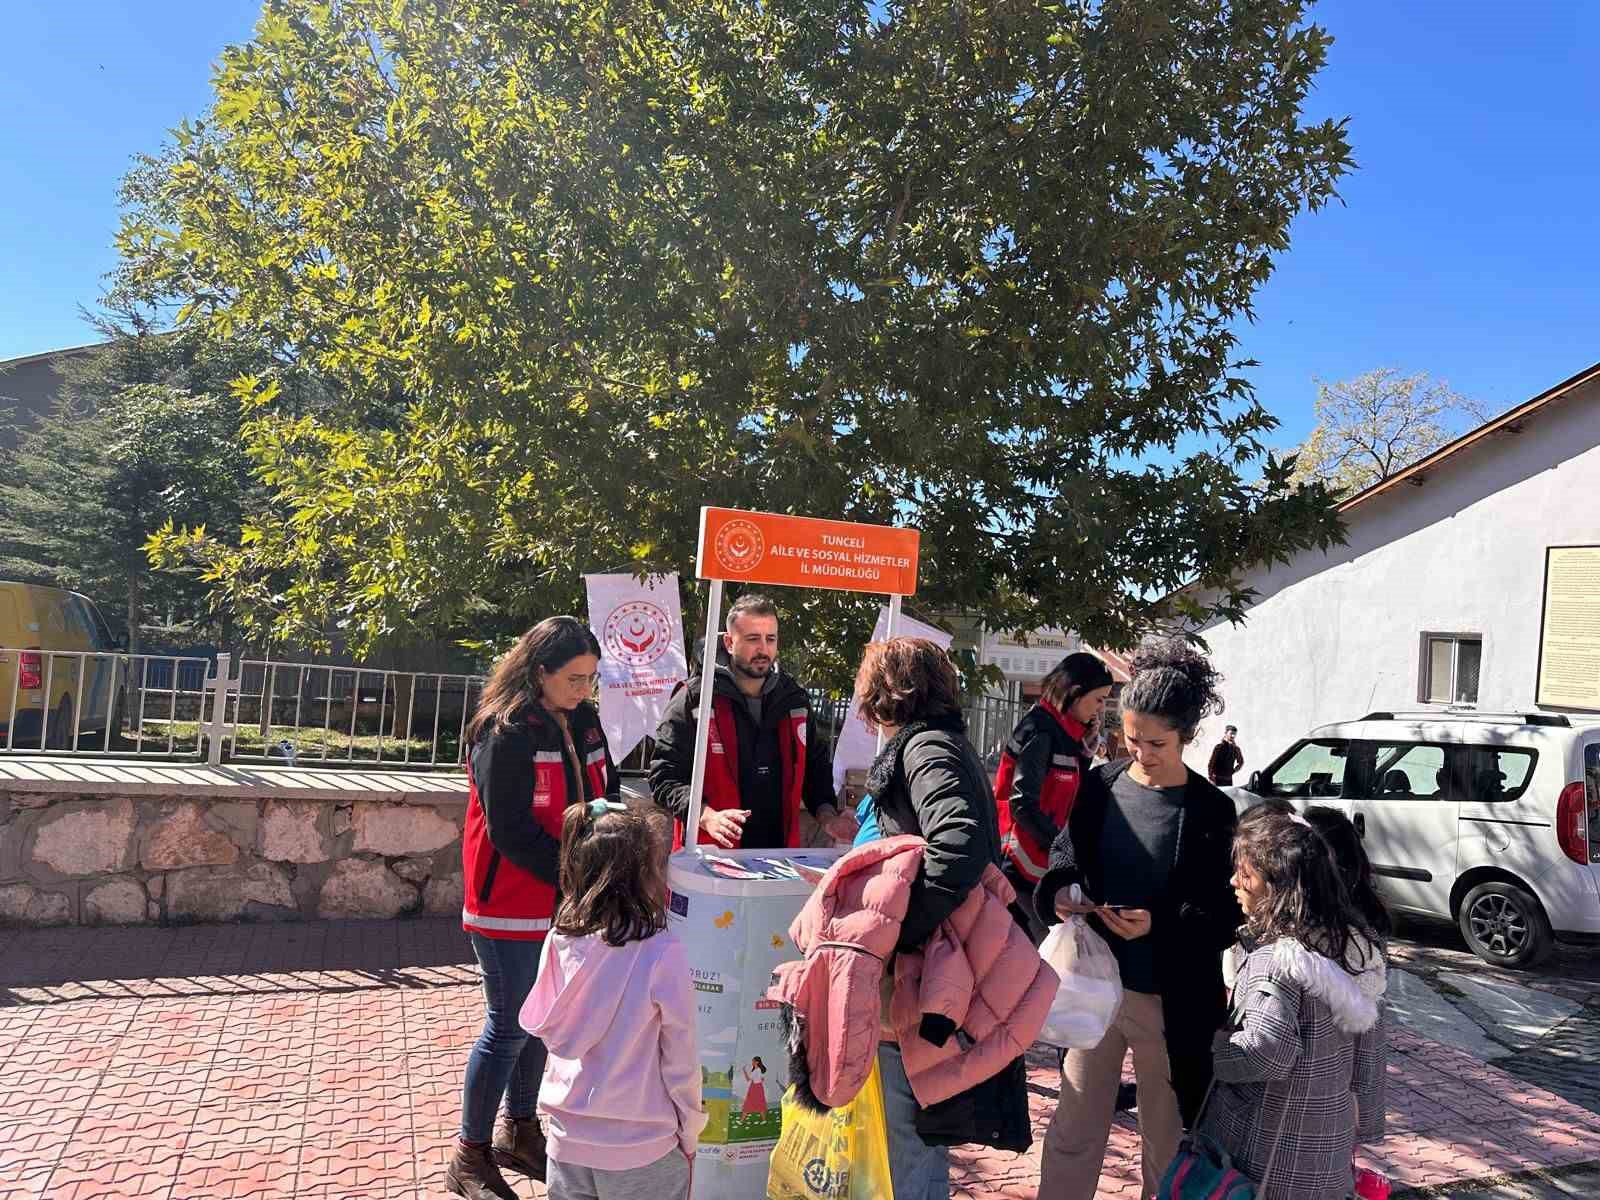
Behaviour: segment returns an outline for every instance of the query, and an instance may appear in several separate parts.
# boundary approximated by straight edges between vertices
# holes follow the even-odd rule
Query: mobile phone
[[[1135,906],[1123,904],[1103,904],[1098,907],[1104,910],[1120,913],[1131,909]]]

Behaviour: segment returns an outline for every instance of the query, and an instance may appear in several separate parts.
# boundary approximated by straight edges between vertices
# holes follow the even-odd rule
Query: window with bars
[[[1478,703],[1482,653],[1482,638],[1480,634],[1424,632],[1421,636],[1421,646],[1418,699],[1423,703],[1446,704],[1474,704]]]

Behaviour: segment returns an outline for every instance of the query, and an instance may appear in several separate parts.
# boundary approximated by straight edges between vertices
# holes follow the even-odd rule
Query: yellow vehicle
[[[86,597],[63,589],[0,580],[0,749],[105,749],[115,740],[126,705],[126,673],[120,653],[123,644],[113,636],[97,606]]]

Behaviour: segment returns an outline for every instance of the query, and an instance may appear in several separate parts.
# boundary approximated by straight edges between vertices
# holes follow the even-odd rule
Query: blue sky
[[[1593,71],[1592,49],[1600,40],[1600,4],[1530,0],[1512,7],[1475,0],[1452,4],[1327,0],[1314,11],[1337,40],[1310,104],[1313,115],[1347,115],[1359,170],[1344,184],[1345,203],[1299,220],[1291,249],[1258,299],[1258,322],[1243,332],[1244,350],[1262,363],[1253,374],[1262,400],[1285,421],[1280,441],[1293,442],[1309,428],[1316,379],[1336,380],[1382,365],[1431,373],[1492,407],[1508,407],[1600,359],[1600,157],[1592,152],[1600,117],[1600,73]],[[167,129],[206,106],[211,65],[222,45],[248,36],[258,5],[254,0],[172,0],[153,6],[106,0],[82,0],[73,6],[17,5],[7,14],[8,68],[0,80],[0,359],[93,340],[77,309],[93,302],[113,259],[117,183],[134,153],[158,148]]]

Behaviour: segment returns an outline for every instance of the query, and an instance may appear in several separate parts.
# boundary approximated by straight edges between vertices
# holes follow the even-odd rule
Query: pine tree
[[[61,398],[0,460],[0,577],[70,588],[94,597],[113,625],[126,627],[131,649],[140,649],[149,614],[171,615],[175,626],[192,633],[210,621],[208,596],[202,581],[173,572],[152,570],[145,548],[150,535],[168,522],[204,526],[226,536],[238,537],[242,505],[251,482],[248,462],[240,448],[238,407],[226,383],[249,357],[237,348],[208,345],[195,335],[156,335],[144,323],[124,314],[101,325],[112,338],[100,351],[68,366]]]

